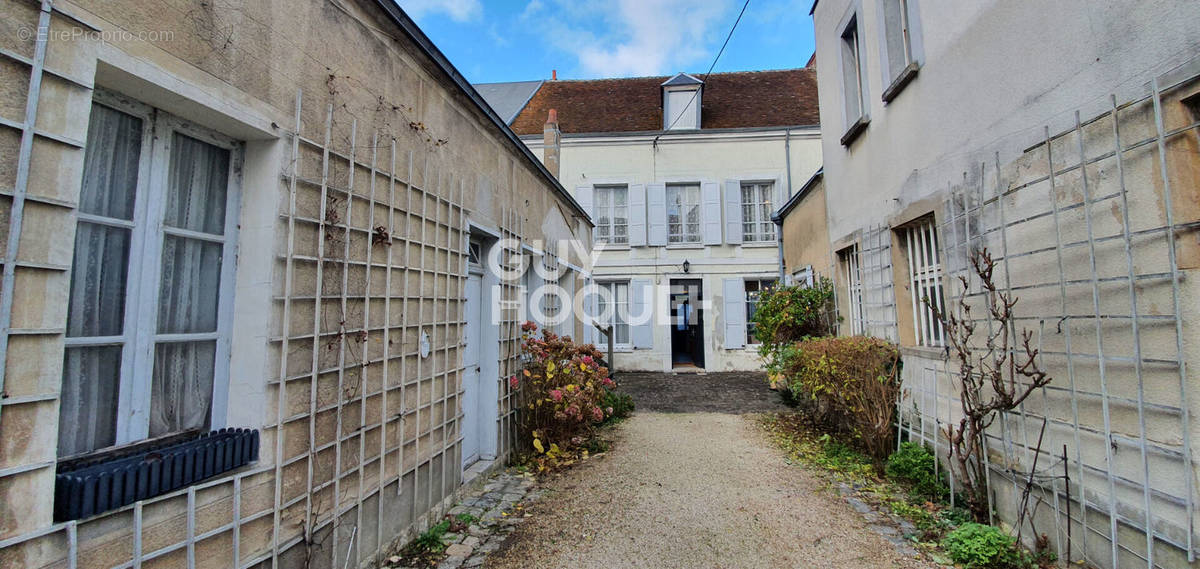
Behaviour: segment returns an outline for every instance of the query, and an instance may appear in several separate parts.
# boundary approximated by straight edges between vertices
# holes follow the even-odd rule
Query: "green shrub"
[[[781,350],[805,338],[832,335],[835,311],[832,281],[824,277],[812,287],[782,286],[764,290],[759,295],[751,322],[755,337],[760,343],[759,352],[766,364],[767,371],[774,376],[780,372],[779,366],[782,362]]]
[[[900,388],[899,375],[901,364],[898,347],[882,339],[856,336],[808,339],[783,348],[780,370],[788,382],[788,388],[816,422],[832,430],[851,434],[880,470],[894,445],[894,426],[895,404]]]
[[[832,333],[834,307],[833,302],[833,283],[827,278],[823,278],[812,287],[794,286],[780,286],[763,291],[758,298],[752,322],[755,328],[755,336],[762,344],[787,344],[809,337],[824,336]]]
[[[888,457],[885,472],[890,478],[910,484],[915,492],[923,497],[934,499],[941,499],[947,496],[949,491],[937,472],[936,457],[927,450],[923,445],[913,442],[906,442],[901,444],[900,449]]]
[[[633,412],[635,408],[635,404],[632,396],[612,390],[607,390],[602,397],[600,406],[606,410],[607,416],[603,424],[612,423],[629,417]]]
[[[1025,569],[1032,565],[1029,555],[1017,547],[1015,538],[996,527],[972,522],[963,525],[946,535],[941,544],[953,561],[970,569]]]

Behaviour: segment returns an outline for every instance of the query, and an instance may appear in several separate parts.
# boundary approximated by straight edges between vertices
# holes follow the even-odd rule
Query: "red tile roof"
[[[546,81],[513,122],[512,129],[519,135],[541,134],[550,108],[557,110],[562,133],[589,133],[655,131],[662,130],[662,84],[669,76],[613,79]],[[709,76],[703,88],[702,103],[702,129],[812,125],[819,124],[816,70],[803,68],[786,70],[716,73]]]

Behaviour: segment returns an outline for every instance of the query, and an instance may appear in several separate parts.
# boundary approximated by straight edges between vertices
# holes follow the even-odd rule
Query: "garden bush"
[[[997,527],[973,522],[964,524],[948,534],[942,541],[942,546],[953,561],[970,569],[1023,569],[1034,565],[1028,553],[1017,546],[1016,539]]]
[[[824,277],[812,287],[784,286],[768,289],[760,293],[752,320],[755,338],[760,342],[760,354],[766,362],[768,371],[775,375],[780,373],[781,350],[805,338],[832,335],[835,311],[832,281]]]
[[[612,400],[612,390],[615,386],[608,369],[600,364],[601,353],[591,344],[582,345],[548,331],[539,332],[535,324],[527,322],[522,325],[522,356],[525,368],[520,373],[509,378],[510,387],[518,392],[520,434],[528,445],[529,459],[541,470],[569,464],[586,449],[595,435],[596,427],[614,415],[617,410],[605,402]]]
[[[635,404],[632,396],[609,389],[603,395],[601,407],[605,408],[606,412],[610,409],[612,410],[604,421],[606,424],[621,420],[629,417],[635,409]]]
[[[942,480],[937,470],[936,457],[921,444],[913,442],[905,442],[900,445],[900,449],[888,457],[885,471],[889,478],[907,483],[912,486],[913,491],[923,497],[937,500],[948,496],[949,490]]]
[[[782,347],[780,369],[794,398],[802,404],[817,423],[831,430],[850,434],[880,470],[894,445],[895,404],[900,387],[899,375],[901,363],[898,347],[882,339],[856,336],[809,339]]]

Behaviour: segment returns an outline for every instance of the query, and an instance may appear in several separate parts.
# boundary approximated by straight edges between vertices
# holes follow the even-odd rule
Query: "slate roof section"
[[[670,76],[613,79],[546,81],[510,125],[518,135],[541,134],[550,108],[558,111],[559,127],[564,134],[662,131],[662,85]],[[759,127],[814,126],[819,124],[817,88],[815,69],[802,69],[717,73],[711,74],[704,82],[702,102],[702,129]]]
[[[543,83],[541,80],[531,81],[490,83],[473,84],[475,88],[488,104],[506,123],[511,125],[514,120]]]

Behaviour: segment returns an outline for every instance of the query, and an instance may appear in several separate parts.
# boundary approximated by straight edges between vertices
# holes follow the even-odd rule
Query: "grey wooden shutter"
[[[719,184],[715,182],[702,182],[701,187],[702,209],[702,233],[704,245],[718,245],[722,244],[721,231],[722,222],[721,217],[721,193]]]
[[[633,279],[630,283],[630,315],[632,320],[643,314],[652,307],[653,290],[652,283],[649,279]],[[631,343],[633,348],[653,348],[653,328],[654,320],[652,316],[643,323],[639,324],[630,324]]]
[[[740,278],[725,278],[724,283],[724,297],[723,301],[725,325],[725,349],[737,349],[745,347],[746,333],[746,301],[744,281]]]
[[[634,247],[646,245],[647,226],[646,211],[646,187],[641,184],[633,184],[628,187],[629,224],[628,229],[629,246]]]
[[[741,184],[739,180],[725,180],[725,190],[724,194],[725,208],[725,242],[731,244],[741,244],[743,241]]]
[[[667,218],[665,198],[665,183],[651,183],[646,185],[647,221],[648,242],[650,246],[663,246],[667,244]]]
[[[581,186],[577,186],[575,190],[575,195],[576,199],[580,204],[586,213],[594,219],[595,215],[594,210],[594,188],[590,185],[585,185]]]

